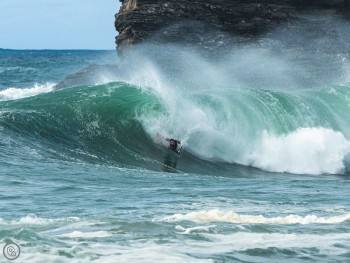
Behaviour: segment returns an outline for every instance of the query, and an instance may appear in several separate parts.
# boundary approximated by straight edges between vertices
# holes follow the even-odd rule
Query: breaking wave
[[[348,85],[325,88],[321,90],[306,90],[293,92],[247,89],[204,90],[178,93],[145,86],[137,86],[123,82],[112,82],[97,86],[87,86],[50,92],[53,88],[51,84],[35,87],[31,89],[5,89],[1,94],[11,101],[3,101],[0,105],[0,126],[21,135],[25,143],[31,142],[31,147],[37,147],[36,151],[47,151],[55,158],[104,163],[112,165],[140,167],[153,170],[158,170],[167,150],[158,145],[155,139],[157,133],[177,138],[183,142],[184,150],[178,170],[195,172],[210,167],[214,169],[218,164],[251,166],[269,171],[308,174],[340,174],[346,172],[348,168],[347,160],[350,150],[348,118],[350,93]]]

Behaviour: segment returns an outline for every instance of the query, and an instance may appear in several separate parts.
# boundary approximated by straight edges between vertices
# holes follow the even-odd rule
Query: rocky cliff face
[[[116,43],[121,50],[147,40],[158,42],[170,42],[183,43],[187,45],[199,45],[207,49],[224,46],[229,42],[233,44],[248,41],[265,34],[282,24],[289,30],[301,30],[305,24],[314,19],[344,18],[349,18],[350,0],[233,0],[121,0],[122,6],[116,17],[115,27],[119,33],[116,39]]]

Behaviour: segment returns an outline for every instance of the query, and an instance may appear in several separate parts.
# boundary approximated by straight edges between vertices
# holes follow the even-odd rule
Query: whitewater
[[[1,251],[5,243],[14,242],[20,246],[21,253],[16,262],[280,262],[288,261],[347,262],[350,257],[350,196],[349,192],[350,152],[350,75],[348,54],[337,49],[334,56],[305,52],[283,53],[264,45],[237,47],[227,54],[213,57],[195,49],[172,45],[164,46],[144,45],[119,58],[115,51],[0,50],[0,177],[2,184],[0,195],[0,237]],[[184,144],[181,156],[172,153],[158,141],[157,134],[178,139]],[[6,259],[0,255],[1,262]]]

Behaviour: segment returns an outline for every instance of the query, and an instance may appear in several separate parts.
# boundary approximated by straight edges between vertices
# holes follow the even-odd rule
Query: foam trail
[[[285,135],[277,136],[264,132],[261,142],[251,156],[251,164],[256,167],[275,172],[287,172],[299,174],[321,174],[325,173],[334,174],[344,173],[346,167],[344,161],[347,155],[350,151],[350,143],[341,132],[334,131],[330,129],[322,128],[301,128]]]
[[[24,98],[39,95],[37,94],[47,93],[53,91],[54,89],[55,84],[53,83],[45,83],[47,84],[39,85],[41,84],[36,84],[31,88],[9,88],[5,90],[0,91],[0,101],[15,100]]]
[[[77,238],[99,238],[108,237],[112,236],[112,234],[106,231],[100,231],[88,232],[75,231],[65,234],[57,235],[60,237]]]
[[[211,210],[203,210],[189,213],[185,214],[175,214],[171,216],[164,217],[161,221],[171,222],[176,221],[184,221],[184,220],[196,222],[225,222],[234,223],[257,224],[316,224],[335,224],[344,222],[350,220],[350,213],[345,214],[331,217],[319,217],[315,215],[311,215],[301,216],[292,214],[284,217],[277,217],[267,218],[261,215],[242,215],[232,212],[227,212],[216,209]]]

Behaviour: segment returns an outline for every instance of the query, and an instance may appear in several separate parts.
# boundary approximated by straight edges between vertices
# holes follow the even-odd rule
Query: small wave
[[[47,83],[42,85],[36,83],[33,87],[29,88],[9,88],[5,90],[0,91],[0,101],[14,100],[35,96],[39,94],[46,93],[53,91],[54,89],[55,84],[51,83]]]
[[[12,71],[17,71],[21,72],[28,71],[34,71],[37,69],[30,67],[25,67],[18,66],[14,67],[0,67],[0,74],[5,72]]]
[[[199,226],[187,228],[185,228],[181,226],[176,226],[176,229],[184,232],[181,233],[185,234],[189,234],[194,232],[195,233],[209,232],[210,230],[211,229],[215,227],[213,226]]]
[[[283,217],[276,217],[268,218],[261,215],[242,215],[232,212],[227,212],[216,209],[211,210],[205,210],[187,213],[188,214],[175,214],[171,216],[164,217],[161,221],[171,222],[176,221],[184,221],[203,222],[207,223],[212,222],[225,222],[234,223],[257,224],[322,224],[332,224],[341,223],[350,220],[350,213],[345,214],[331,217],[319,217],[315,215],[311,215],[301,216],[293,214]]]
[[[80,221],[80,218],[76,217],[58,218],[54,219],[48,218],[42,218],[38,217],[35,215],[30,214],[25,217],[23,217],[18,220],[8,221],[1,219],[0,220],[0,224],[9,225],[41,225],[52,224],[58,222],[75,222]]]

